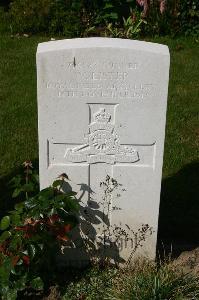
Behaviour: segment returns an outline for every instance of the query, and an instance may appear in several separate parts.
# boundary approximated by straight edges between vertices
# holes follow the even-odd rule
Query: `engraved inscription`
[[[66,57],[62,57],[62,65],[59,67],[63,68],[68,76],[68,80],[52,81],[50,80],[45,82],[46,88],[54,90],[59,98],[72,98],[76,99],[83,98],[97,98],[131,100],[143,100],[154,92],[154,87],[152,83],[144,82],[131,82],[132,75],[139,71],[141,66],[137,62],[119,61],[93,61],[95,62],[79,61],[76,57],[74,65],[74,60],[68,61]]]
[[[76,75],[78,80],[91,80],[96,81],[113,80],[121,80],[121,81],[126,79],[128,75],[128,73],[126,72],[77,72]]]
[[[64,158],[69,162],[74,162],[78,163],[83,162],[90,164],[103,162],[108,164],[123,163],[133,163],[139,161],[139,156],[137,150],[130,146],[120,145],[119,138],[115,130],[115,126],[111,122],[111,115],[107,112],[105,108],[101,108],[100,110],[96,112],[93,116],[94,121],[89,126],[89,130],[87,138],[87,144],[72,148],[67,149]]]
[[[97,67],[101,67],[111,69],[124,69],[134,70],[138,69],[138,63],[136,62],[125,62],[119,61],[121,62],[105,61],[102,61],[98,62],[90,62],[92,63],[86,62],[76,62],[75,67],[81,69],[81,68],[84,69],[84,68],[88,69],[92,69]],[[74,61],[68,61],[66,60],[63,65],[65,68],[69,69],[73,69],[74,67]]]
[[[151,93],[153,86],[152,84],[130,84],[120,81],[117,83],[110,84],[106,82],[101,83],[97,82],[82,82],[78,83],[62,82],[54,82],[50,81],[46,83],[46,88],[56,90],[58,97],[83,98],[85,97],[90,98],[98,97],[105,98],[114,98],[131,99],[135,98],[142,99]]]

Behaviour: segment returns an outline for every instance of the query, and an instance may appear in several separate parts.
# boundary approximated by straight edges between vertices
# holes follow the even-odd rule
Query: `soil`
[[[61,300],[61,296],[59,291],[57,287],[55,286],[51,286],[48,292],[48,293],[39,292],[35,292],[35,290],[27,290],[20,293],[18,293],[18,297],[17,300]]]

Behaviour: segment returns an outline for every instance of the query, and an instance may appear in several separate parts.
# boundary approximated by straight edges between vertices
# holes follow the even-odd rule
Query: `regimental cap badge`
[[[100,110],[94,114],[94,118],[95,122],[106,123],[110,122],[111,116],[109,113],[108,114],[104,108],[100,108]]]

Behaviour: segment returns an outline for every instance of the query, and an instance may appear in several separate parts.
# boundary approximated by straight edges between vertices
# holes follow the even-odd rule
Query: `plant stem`
[[[25,181],[26,179],[26,184],[28,184],[29,178],[29,167],[27,164],[26,171],[26,176]],[[26,200],[28,200],[28,194],[27,190],[25,194],[26,196]]]

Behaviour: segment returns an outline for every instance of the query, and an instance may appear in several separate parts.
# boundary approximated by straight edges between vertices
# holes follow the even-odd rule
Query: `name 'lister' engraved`
[[[110,114],[106,112],[105,108],[101,108],[100,110],[93,115],[94,121],[89,126],[89,132],[87,137],[88,143],[84,145],[71,149],[72,148],[67,149],[64,157],[67,161],[75,163],[83,162],[87,162],[89,164],[100,163],[114,164],[119,162],[122,163],[124,162],[129,163],[137,162],[139,159],[138,153],[133,147],[129,146],[120,145],[119,138],[115,131],[115,127],[110,122],[111,118]]]

